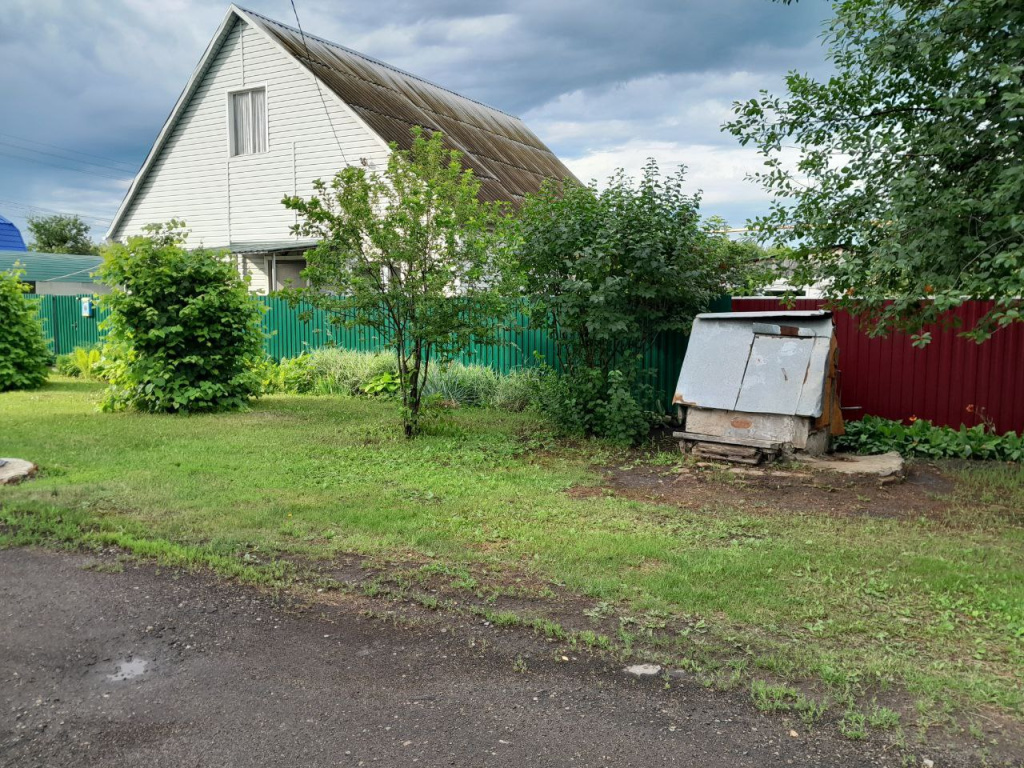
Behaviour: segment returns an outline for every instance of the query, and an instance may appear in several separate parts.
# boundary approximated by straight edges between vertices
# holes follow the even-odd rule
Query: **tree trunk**
[[[420,376],[422,361],[422,344],[418,339],[414,346],[412,358],[413,366],[409,376],[409,392],[407,405],[405,409],[406,415],[404,427],[406,438],[413,438],[418,432],[418,422],[421,400],[421,388]]]

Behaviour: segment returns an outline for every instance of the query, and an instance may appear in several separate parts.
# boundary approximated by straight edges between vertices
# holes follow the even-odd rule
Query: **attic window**
[[[267,150],[266,90],[263,88],[230,93],[230,155],[235,156],[262,153]]]

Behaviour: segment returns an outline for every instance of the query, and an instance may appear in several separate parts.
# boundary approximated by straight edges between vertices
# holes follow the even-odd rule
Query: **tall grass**
[[[268,362],[262,372],[266,393],[278,393],[355,396],[364,394],[366,386],[385,373],[397,376],[397,366],[394,356],[385,352],[372,353],[336,348],[324,348],[275,364]],[[466,365],[457,361],[431,364],[424,387],[424,396],[436,398],[449,407],[492,407],[514,412],[525,411],[535,402],[539,372],[533,369],[519,369],[500,375],[487,366]]]

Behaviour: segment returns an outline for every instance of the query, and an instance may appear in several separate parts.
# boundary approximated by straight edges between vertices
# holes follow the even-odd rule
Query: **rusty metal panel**
[[[916,417],[956,428],[962,425],[973,426],[991,418],[998,432],[1013,431],[1024,434],[1024,322],[1000,330],[988,341],[980,345],[959,336],[960,329],[970,327],[992,306],[992,302],[969,302],[947,314],[943,323],[930,327],[933,342],[923,349],[915,348],[908,334],[895,333],[885,338],[872,338],[860,329],[857,319],[840,310],[835,313],[841,398],[846,419],[855,419],[867,414],[903,421]],[[779,298],[734,298],[732,304],[733,312],[771,312],[785,309]],[[795,308],[802,310],[821,309],[827,302],[817,299],[796,299]]]

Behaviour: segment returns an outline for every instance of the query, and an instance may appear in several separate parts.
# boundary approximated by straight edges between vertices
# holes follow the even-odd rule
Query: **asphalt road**
[[[0,766],[469,766],[901,766],[901,756],[879,743],[849,742],[827,727],[806,733],[802,725],[757,713],[746,691],[712,692],[692,682],[633,677],[610,661],[583,657],[520,630],[499,629],[443,617],[405,622],[365,616],[368,600],[351,598],[305,608],[254,590],[191,574],[130,564],[122,574],[91,570],[88,556],[24,549],[0,551]]]

